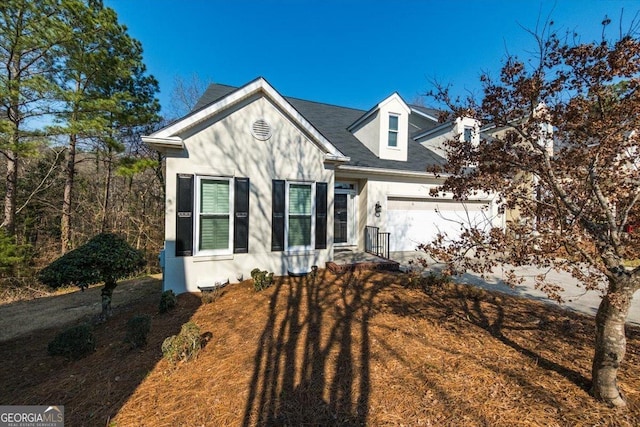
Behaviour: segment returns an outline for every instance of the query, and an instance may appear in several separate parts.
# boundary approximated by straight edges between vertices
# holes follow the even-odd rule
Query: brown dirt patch
[[[323,270],[315,282],[301,278],[281,278],[270,288],[257,294],[248,282],[228,286],[216,302],[203,305],[194,295],[180,295],[178,309],[166,315],[157,315],[157,297],[124,307],[109,323],[95,327],[99,348],[87,358],[72,362],[46,356],[46,344],[53,331],[38,331],[1,345],[0,402],[7,404],[64,404],[69,425],[157,426],[280,425],[450,425],[525,426],[640,425],[640,330],[629,328],[627,356],[620,374],[620,384],[629,401],[629,410],[619,411],[597,403],[588,395],[593,319],[535,302],[458,285],[447,285],[427,290],[405,287],[406,278],[398,273],[360,271],[339,276]],[[173,367],[161,359],[160,344],[165,337],[176,333],[185,321],[192,320],[211,338],[196,360]],[[152,329],[147,347],[131,352],[122,343],[125,323],[132,315],[152,313]]]

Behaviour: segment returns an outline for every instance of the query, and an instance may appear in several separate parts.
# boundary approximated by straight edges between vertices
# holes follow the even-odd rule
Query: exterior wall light
[[[376,217],[380,217],[380,212],[381,214],[382,207],[380,203],[381,202],[376,202],[375,207],[375,215]]]

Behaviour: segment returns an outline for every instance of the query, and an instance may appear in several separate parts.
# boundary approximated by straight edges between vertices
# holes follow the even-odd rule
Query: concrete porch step
[[[326,268],[335,273],[343,273],[348,271],[365,270],[373,270],[398,271],[400,265],[398,262],[383,258],[365,252],[345,251],[335,253],[333,260],[326,263]]]

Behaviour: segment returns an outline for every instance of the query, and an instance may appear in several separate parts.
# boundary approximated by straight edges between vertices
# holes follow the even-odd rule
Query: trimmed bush
[[[194,322],[188,322],[182,325],[180,333],[165,339],[161,347],[164,358],[168,360],[170,363],[174,364],[180,361],[187,361],[196,357],[199,351],[202,347],[202,338],[199,327]]]
[[[132,349],[141,347],[147,344],[147,336],[150,330],[151,324],[151,317],[148,315],[138,315],[128,320],[127,325],[127,331],[125,339],[125,342],[129,344]]]
[[[89,324],[84,323],[64,330],[55,337],[48,345],[48,353],[53,356],[63,356],[69,359],[79,359],[95,351],[96,343],[93,333]]]
[[[160,313],[165,313],[173,309],[177,306],[177,297],[172,290],[167,290],[162,293],[160,298],[159,309]]]
[[[251,276],[254,281],[254,288],[257,292],[265,289],[272,285],[273,281],[273,277],[274,273],[269,273],[265,270],[261,270],[258,268],[256,268],[251,271]]]
[[[104,282],[104,286],[101,293],[102,299],[102,316],[104,320],[112,315],[111,303],[113,291],[117,285],[117,281],[130,276],[141,269],[145,264],[144,253],[130,246],[124,238],[111,233],[103,233],[94,237],[85,244],[61,256],[39,272],[38,279],[44,284],[54,288],[70,285],[76,285],[83,289],[89,285],[97,283]]]

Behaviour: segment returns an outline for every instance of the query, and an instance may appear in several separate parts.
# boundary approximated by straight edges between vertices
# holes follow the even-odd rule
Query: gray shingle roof
[[[410,107],[434,118],[437,120],[442,112],[440,110],[419,105],[411,104]]]
[[[190,114],[207,106],[212,103],[217,101],[222,98],[228,95],[239,88],[220,84],[210,84],[204,93],[197,102]]]
[[[293,98],[285,97],[285,99],[329,141],[346,156],[351,158],[349,165],[356,166],[397,170],[425,172],[429,166],[439,166],[445,163],[444,159],[410,138],[408,150],[408,158],[406,162],[380,159],[357,139],[347,128],[367,111]],[[238,88],[230,86],[217,84],[211,84],[194,107],[192,113],[209,105],[228,95]]]

